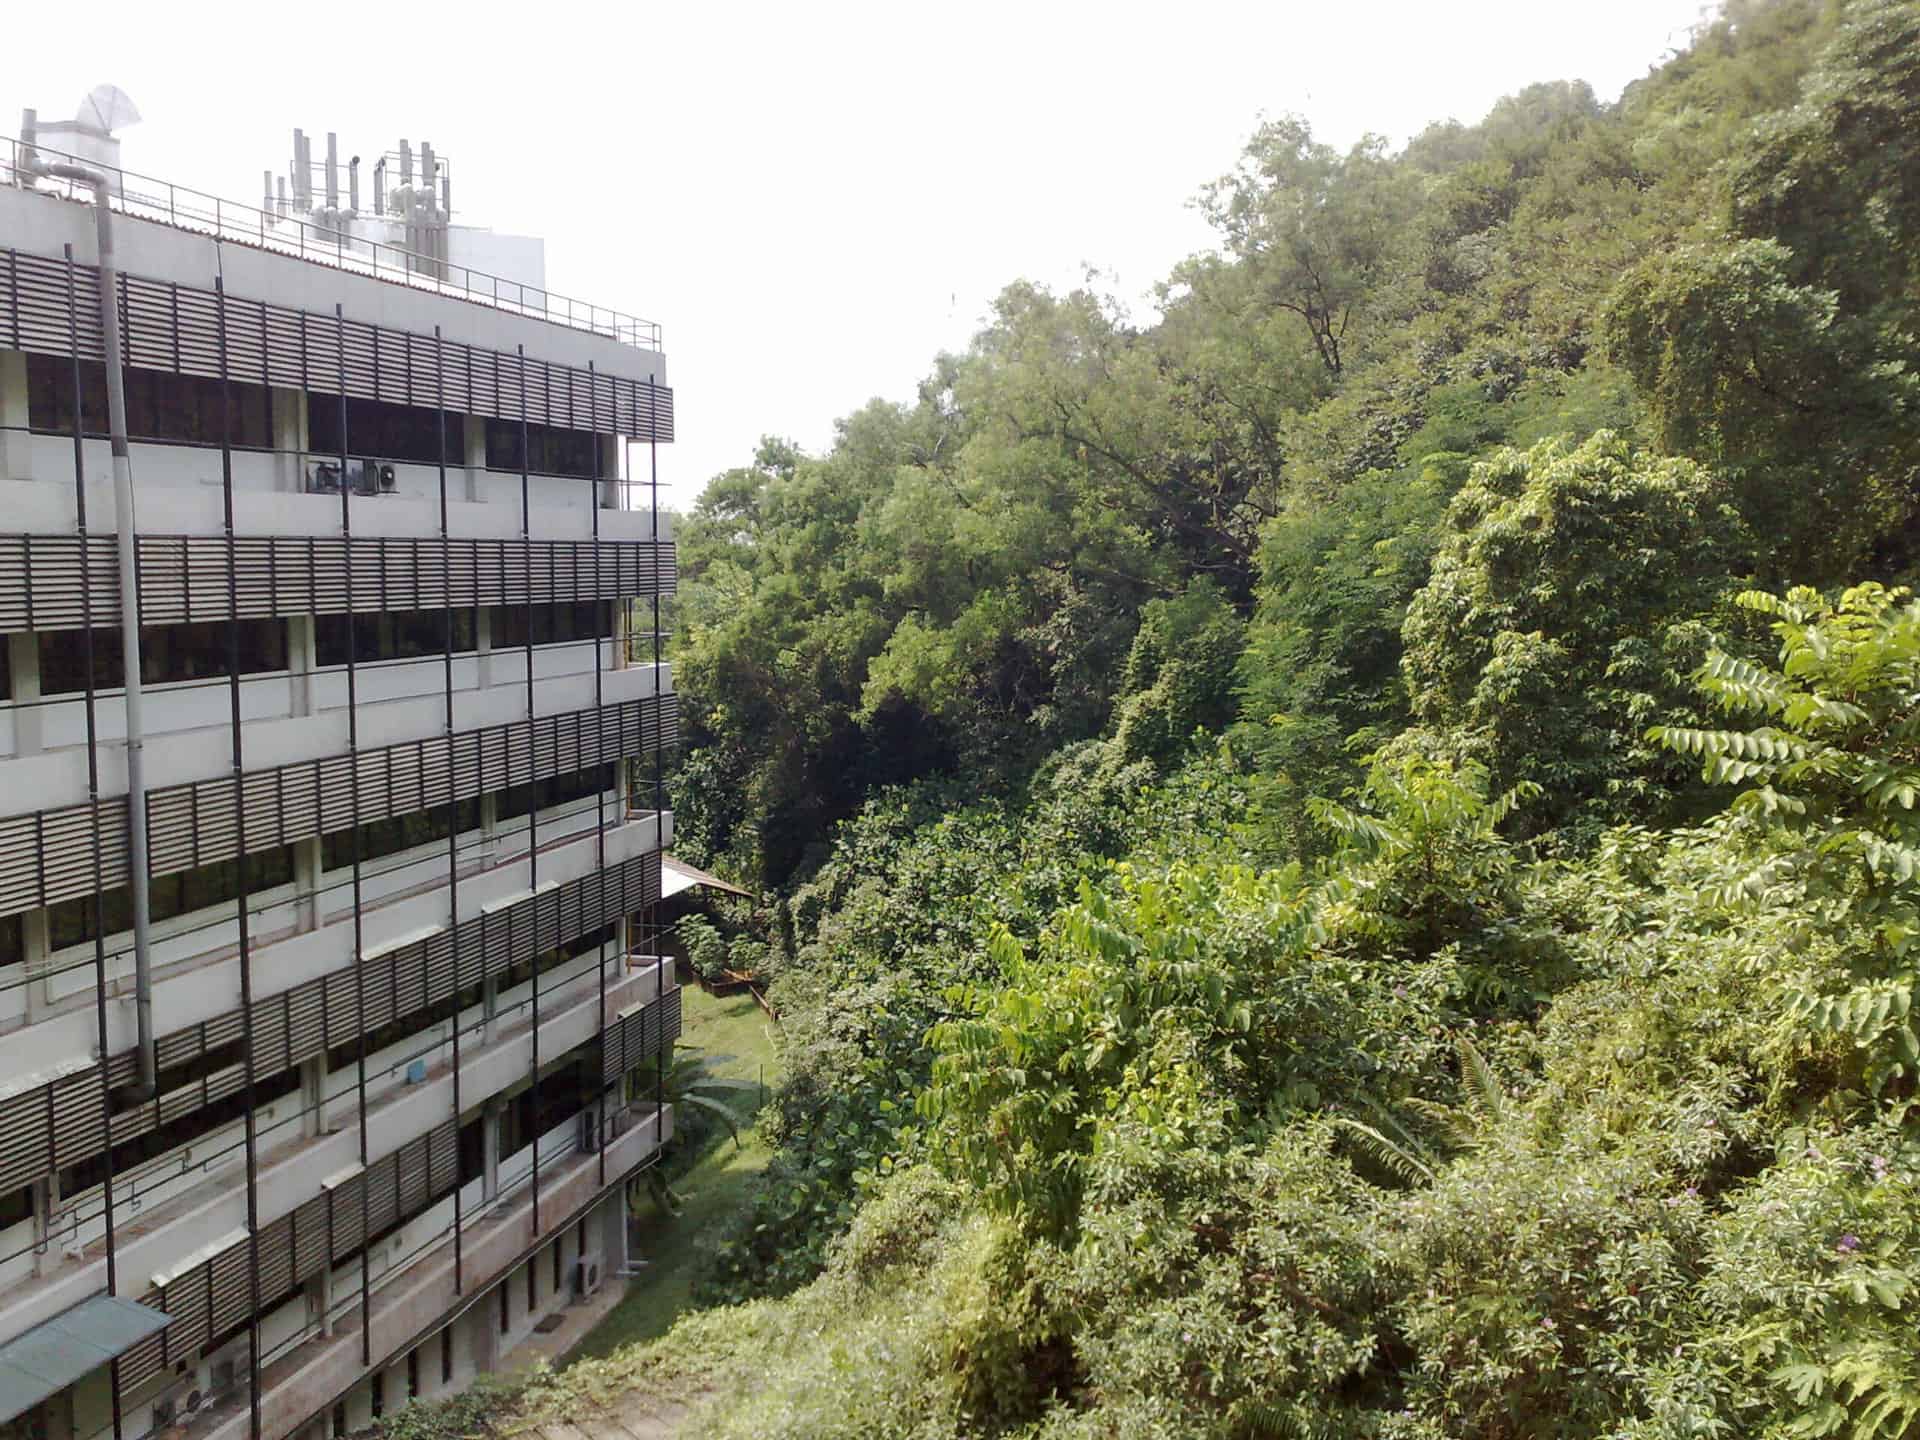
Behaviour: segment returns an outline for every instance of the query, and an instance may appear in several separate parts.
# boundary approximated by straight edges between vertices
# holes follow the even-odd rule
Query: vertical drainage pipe
[[[127,425],[117,273],[114,255],[110,180],[104,172],[73,164],[35,161],[35,173],[85,184],[93,189],[98,251],[97,271],[113,475],[125,699],[129,886],[133,921],[140,1097],[152,1098],[156,1092],[156,1078],[149,937],[149,873],[141,673],[140,620],[134,493]]]

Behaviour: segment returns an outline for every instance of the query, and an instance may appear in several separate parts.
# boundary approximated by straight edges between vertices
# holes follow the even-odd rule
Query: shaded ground
[[[647,1209],[634,1257],[649,1262],[631,1282],[624,1297],[567,1357],[567,1361],[606,1355],[626,1343],[657,1338],[688,1308],[698,1263],[697,1240],[742,1202],[770,1155],[754,1131],[742,1124],[739,1149],[722,1130],[692,1171],[673,1183],[684,1204],[678,1217]],[[683,992],[683,1045],[713,1057],[715,1074],[772,1084],[776,1062],[772,1022],[748,993],[718,999],[691,985]],[[735,1113],[745,1122],[758,1106],[751,1095],[742,1094]]]

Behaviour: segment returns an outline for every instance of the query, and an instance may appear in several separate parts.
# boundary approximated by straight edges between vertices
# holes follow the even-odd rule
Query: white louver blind
[[[620,541],[582,542],[523,542],[518,540],[307,537],[244,537],[234,540],[236,607],[228,607],[227,540],[221,536],[145,536],[138,540],[142,622],[160,624],[240,618],[346,613],[351,568],[353,603],[361,613],[512,603],[553,603],[672,594],[678,573],[673,545]],[[83,584],[95,627],[119,622],[118,578],[111,536],[80,536],[0,535],[0,632],[78,628],[84,623]]]
[[[251,1306],[253,1280],[248,1269],[256,1248],[262,1309],[278,1304],[324,1266],[345,1260],[361,1246],[363,1214],[375,1232],[417,1215],[454,1188],[458,1129],[451,1117],[350,1180],[261,1228],[258,1238],[244,1238],[144,1295],[141,1302],[164,1310],[171,1320],[163,1330],[121,1356],[119,1376],[121,1396],[130,1397],[162,1370],[182,1360],[194,1360],[212,1339],[246,1322]]]
[[[444,404],[448,410],[508,420],[521,420],[524,364],[525,419],[534,423],[669,442],[673,439],[673,395],[667,387],[390,329],[250,299],[227,297],[228,375],[235,380],[333,393],[353,396],[416,405]],[[8,249],[0,250],[0,301],[11,301],[9,314],[0,314],[0,332],[14,349],[99,360],[102,356],[93,267]],[[214,290],[122,276],[122,317],[127,363],[161,371],[219,378],[218,305]]]
[[[248,773],[243,778],[249,848],[263,850],[524,783],[674,746],[678,738],[677,696],[665,695],[411,742]],[[0,916],[94,892],[94,826],[98,815],[101,882],[109,889],[127,882],[125,797],[0,819]],[[162,875],[230,859],[238,853],[233,777],[224,777],[151,791],[148,798],[151,874]]]
[[[365,994],[369,1029],[389,1018],[393,994],[408,996],[408,1008],[432,1005],[532,957],[537,937],[542,948],[565,944],[660,899],[660,853],[650,852],[495,911],[373,959],[255,1000],[248,1034],[258,1080],[281,1073],[324,1051],[356,1039],[361,1032],[357,998]],[[99,1071],[91,1068],[0,1100],[0,1192],[11,1191],[53,1171],[93,1158],[106,1147]],[[113,1140],[124,1142],[240,1089],[245,1071],[239,1063],[113,1116]],[[157,1065],[162,1071],[185,1064],[242,1036],[242,1017],[237,1010],[157,1039]],[[116,1089],[137,1079],[137,1055],[130,1050],[111,1057],[108,1076]],[[678,1034],[678,991],[674,991],[674,1030]]]
[[[603,1084],[611,1085],[625,1074],[657,1054],[683,1031],[681,993],[677,985],[643,1007],[610,1023],[602,1035]]]

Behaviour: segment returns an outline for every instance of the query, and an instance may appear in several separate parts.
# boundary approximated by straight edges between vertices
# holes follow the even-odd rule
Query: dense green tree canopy
[[[854,410],[818,456],[770,439],[684,517],[674,650],[689,746],[672,779],[680,846],[763,889],[761,921],[697,933],[699,951],[766,955],[787,1071],[760,1123],[776,1154],[706,1271],[716,1310],[644,1354],[649,1373],[703,1356],[701,1434],[806,1437],[1231,1437],[1920,1440],[1920,971],[1920,604],[1912,596],[1920,473],[1920,9],[1910,0],[1732,0],[1615,102],[1571,81],[1531,85],[1474,122],[1337,149],[1292,115],[1266,124],[1200,200],[1218,244],[1174,269],[1143,314],[1097,292],[1010,284],[965,352],[937,357],[916,397]]]

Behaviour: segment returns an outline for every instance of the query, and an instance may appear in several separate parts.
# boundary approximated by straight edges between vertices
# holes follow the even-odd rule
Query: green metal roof
[[[170,1317],[153,1308],[101,1293],[0,1345],[0,1423],[13,1419],[97,1369],[169,1324]]]

